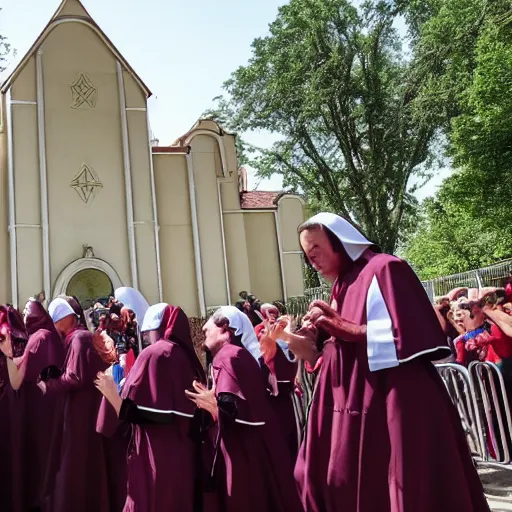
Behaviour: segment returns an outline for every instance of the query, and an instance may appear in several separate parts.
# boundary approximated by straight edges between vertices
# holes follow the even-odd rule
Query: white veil
[[[354,261],[358,260],[364,252],[374,244],[368,240],[353,226],[348,221],[337,215],[330,213],[324,212],[316,215],[307,220],[305,225],[320,224],[327,228],[339,239],[348,255]]]
[[[244,346],[259,363],[261,355],[260,345],[251,322],[247,316],[234,306],[224,306],[216,310],[223,316],[229,320],[229,324],[232,329],[234,329],[237,336],[241,336],[241,341]]]
[[[125,308],[130,309],[135,312],[138,324],[140,329],[146,313],[150,306],[148,302],[138,290],[128,287],[123,287],[115,290],[115,298],[124,305]]]

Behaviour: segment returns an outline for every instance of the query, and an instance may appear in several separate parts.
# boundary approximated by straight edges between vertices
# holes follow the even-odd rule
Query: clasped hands
[[[320,329],[329,335],[349,342],[364,341],[366,334],[366,326],[359,326],[343,319],[330,305],[323,301],[317,300],[310,305],[308,313],[304,316],[301,328],[295,333],[292,318],[284,316],[278,319],[274,325],[265,327],[265,335],[261,342],[262,351],[265,360],[269,354],[275,353],[275,343],[278,338],[287,342],[290,349],[298,359],[306,360],[313,366],[318,357],[317,342]]]

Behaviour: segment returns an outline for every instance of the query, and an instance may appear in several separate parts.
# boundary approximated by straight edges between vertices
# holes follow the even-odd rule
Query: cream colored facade
[[[2,87],[0,139],[0,256],[0,303],[9,302],[19,306],[41,289],[50,297],[63,293],[74,293],[83,298],[108,292],[121,285],[138,287],[151,304],[161,300],[182,306],[190,316],[204,315],[208,309],[235,301],[240,290],[249,290],[266,302],[303,294],[302,261],[295,229],[305,219],[302,199],[293,195],[276,195],[275,201],[258,208],[242,205],[234,135],[225,133],[214,121],[201,120],[171,147],[154,147],[150,141],[146,105],[151,93],[77,0],[65,0],[25,58]]]

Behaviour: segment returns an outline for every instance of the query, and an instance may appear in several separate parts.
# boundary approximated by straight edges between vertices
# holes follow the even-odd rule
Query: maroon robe
[[[144,349],[136,360],[126,380],[121,396],[132,401],[142,411],[170,415],[170,421],[163,424],[132,424],[130,444],[128,450],[128,494],[124,512],[194,512],[194,486],[196,479],[197,449],[189,434],[196,406],[185,396],[185,389],[191,389],[193,380],[204,380],[203,370],[193,348],[188,320],[184,312],[179,308],[168,305],[163,315],[160,331],[164,338]]]
[[[232,344],[225,344],[214,357],[212,365],[217,397],[221,400],[226,394],[236,400],[236,412],[233,417],[226,417],[221,409],[219,416],[216,465],[214,472],[218,492],[219,504],[218,508],[224,512],[254,511],[293,512],[302,510],[293,478],[293,470],[284,437],[268,401],[264,378],[257,362],[246,349]]]
[[[17,366],[25,368],[24,379],[18,393],[25,409],[23,447],[24,486],[23,490],[27,505],[31,508],[41,506],[47,489],[53,482],[56,470],[55,464],[60,454],[50,441],[56,428],[61,430],[63,418],[63,401],[60,397],[49,394],[44,396],[37,384],[39,380],[47,380],[57,376],[58,369],[62,368],[64,361],[64,348],[62,340],[56,331],[51,318],[40,303],[34,301],[29,304],[25,322],[29,338],[24,354],[16,361]]]
[[[293,394],[295,386],[295,380],[298,368],[298,363],[288,359],[282,349],[278,346],[275,356],[272,361],[268,361],[261,369],[267,368],[270,374],[269,381],[272,384],[269,395],[269,401],[285,437],[293,463],[295,463],[299,446],[300,432],[300,427],[295,409]]]
[[[426,294],[414,273],[406,263],[394,257],[366,250],[339,278],[333,289],[333,305],[344,319],[359,325],[367,325],[366,341],[351,342],[330,338],[323,346],[323,359],[309,414],[306,436],[300,451],[295,471],[305,509],[309,512],[418,512],[489,511],[488,506],[463,433],[459,417],[431,360],[438,360],[450,354],[445,337]]]
[[[25,423],[25,412],[24,401],[19,391],[14,391],[11,387],[8,374],[7,361],[4,355],[0,354],[0,485],[0,509],[4,512],[24,512],[26,508],[26,497],[24,491],[26,479],[24,472],[23,455],[24,448],[23,443],[23,427]],[[28,336],[19,311],[11,306],[0,306],[0,325],[7,323],[11,331],[13,358],[19,358],[24,352]]]
[[[109,512],[109,505],[105,457],[101,435],[96,432],[96,422],[102,394],[96,389],[94,383],[97,373],[106,369],[106,365],[92,346],[92,334],[87,330],[79,326],[68,334],[64,342],[66,350],[63,375],[57,379],[52,379],[47,382],[47,393],[65,396],[64,427],[62,432],[60,465],[52,495],[45,506],[49,512]]]
[[[110,504],[110,512],[119,512],[123,510],[126,501],[127,491],[127,454],[129,439],[129,426],[120,422],[114,409],[110,403],[103,397],[99,411],[96,428],[97,432],[103,435],[103,441],[106,461]]]

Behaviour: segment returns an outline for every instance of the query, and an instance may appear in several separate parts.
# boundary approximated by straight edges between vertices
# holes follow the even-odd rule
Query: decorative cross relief
[[[96,107],[98,90],[94,85],[88,75],[84,73],[80,73],[70,85],[71,93],[73,102],[71,105],[71,109],[92,109]]]
[[[95,258],[94,251],[92,247],[87,244],[83,244],[83,254],[82,258],[85,259],[91,258]]]
[[[103,186],[93,168],[84,163],[78,173],[71,182],[70,186],[75,190],[83,202],[87,204],[93,200],[97,193]]]

